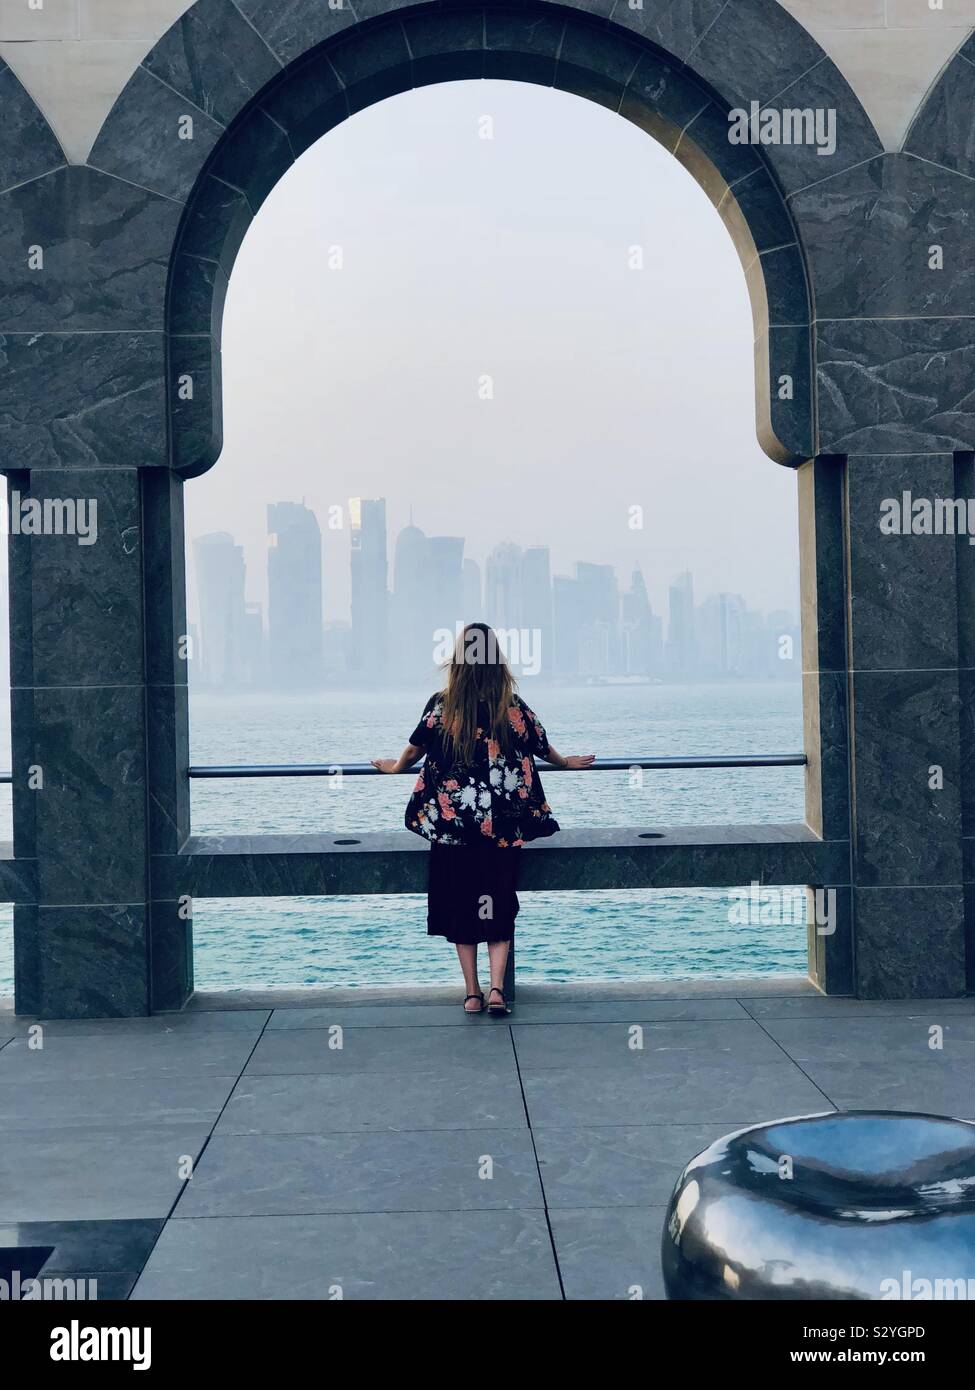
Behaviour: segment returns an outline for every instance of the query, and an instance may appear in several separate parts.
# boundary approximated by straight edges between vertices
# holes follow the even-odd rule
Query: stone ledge
[[[825,997],[808,978],[798,974],[793,976],[755,976],[720,979],[703,978],[614,980],[582,979],[562,982],[536,981],[518,982],[517,1005],[556,1006],[560,1004],[640,1002],[653,1001],[688,1003],[703,1000],[733,1001],[745,998],[774,999],[811,998],[825,1001]],[[457,985],[428,985],[416,983],[367,986],[302,986],[238,990],[196,991],[181,1013],[206,1013],[268,1008],[285,1010],[340,1006],[370,1006],[431,1007],[444,1004],[457,1005]],[[13,1002],[0,1000],[0,1026],[4,1023],[3,1005]],[[25,1020],[18,1017],[16,1027],[24,1027]]]
[[[846,841],[822,841],[804,824],[703,826],[563,831],[557,838],[525,847],[520,886],[523,891],[593,891],[639,888],[721,887],[751,883],[843,885],[849,878],[849,847]],[[229,836],[192,837],[181,854],[156,856],[153,861],[154,900],[171,902],[184,893],[194,897],[301,896],[378,893],[422,893],[426,890],[425,843],[406,831],[386,834]]]

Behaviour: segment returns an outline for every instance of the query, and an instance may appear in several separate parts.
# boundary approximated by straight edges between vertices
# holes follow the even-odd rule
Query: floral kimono
[[[428,700],[416,729],[409,736],[410,743],[425,750],[426,757],[405,813],[406,828],[439,845],[493,845],[499,848],[517,847],[531,840],[555,834],[560,828],[546,801],[534,759],[547,756],[549,747],[545,731],[535,714],[519,696],[514,696],[508,712],[513,738],[507,754],[496,739],[489,738],[489,711],[485,705],[479,711],[476,739],[470,765],[456,765],[441,723],[443,696],[440,692]]]

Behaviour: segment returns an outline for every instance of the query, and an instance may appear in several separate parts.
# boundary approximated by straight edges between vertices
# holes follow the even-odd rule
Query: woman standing
[[[428,899],[428,935],[443,936],[456,946],[466,986],[465,1012],[482,1013],[486,1002],[478,980],[477,947],[487,942],[491,985],[487,1009],[493,1017],[511,1013],[502,988],[519,903],[516,891],[519,856],[513,852],[532,839],[550,836],[560,829],[545,798],[534,760],[536,756],[560,768],[590,768],[595,755],[563,757],[552,747],[538,718],[515,692],[513,678],[493,630],[483,623],[466,625],[446,666],[446,685],[429,699],[408,744],[398,759],[375,759],[372,764],[384,773],[400,773],[427,755],[404,815],[407,828],[431,841]]]

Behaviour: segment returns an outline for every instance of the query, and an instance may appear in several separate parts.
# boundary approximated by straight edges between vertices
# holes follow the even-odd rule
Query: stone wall
[[[191,0],[39,0],[19,0],[0,0],[0,56],[17,74],[55,131],[70,162],[83,164],[116,97],[153,44],[191,5]],[[939,73],[975,27],[975,0],[943,0],[943,8],[933,8],[929,0],[769,0],[769,5],[780,3],[808,30],[845,76],[873,121],[887,150],[900,149],[907,127]]]

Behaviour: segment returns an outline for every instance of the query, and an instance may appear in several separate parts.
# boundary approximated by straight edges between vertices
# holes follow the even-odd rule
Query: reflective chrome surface
[[[779,1120],[726,1135],[689,1162],[668,1205],[661,1254],[666,1288],[670,1299],[975,1299],[975,1124],[942,1117],[895,1112],[859,1111]]]

